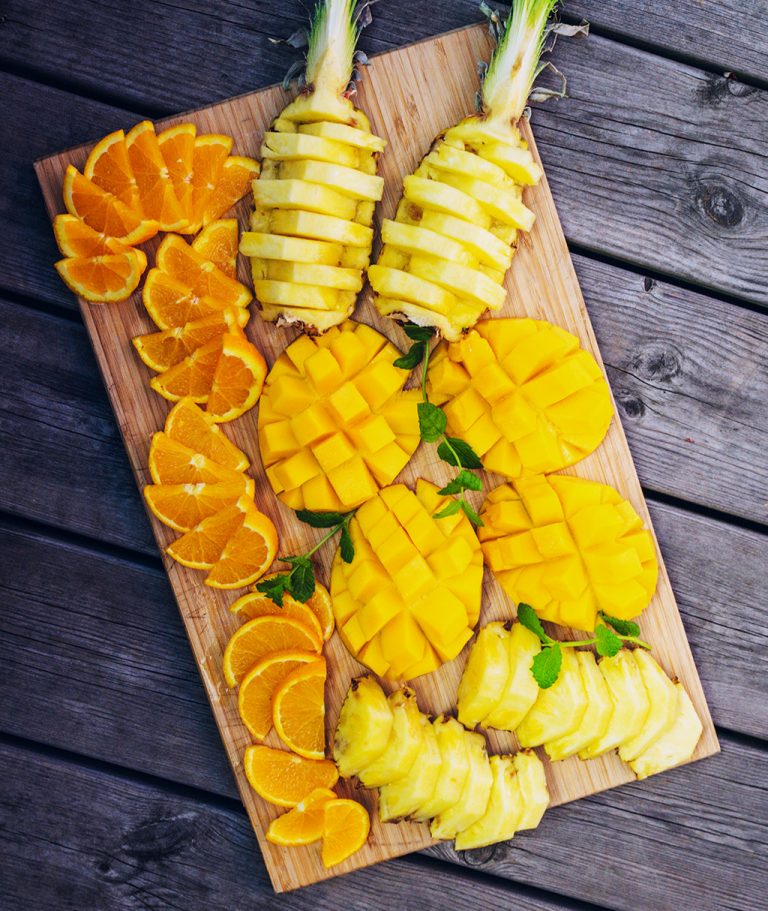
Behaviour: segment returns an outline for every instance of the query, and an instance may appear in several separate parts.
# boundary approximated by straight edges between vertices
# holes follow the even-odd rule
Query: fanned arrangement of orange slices
[[[195,124],[183,123],[157,134],[151,121],[142,121],[125,134],[122,129],[109,134],[94,146],[81,173],[72,164],[66,170],[62,195],[68,215],[58,215],[53,224],[57,245],[65,258],[54,265],[69,288],[89,302],[111,302],[124,300],[135,290],[146,267],[146,256],[135,247],[161,232],[195,234],[220,218],[247,193],[260,170],[255,159],[232,155],[232,138],[217,134],[197,135]]]
[[[159,331],[135,337],[132,342],[141,360],[157,374],[149,383],[158,394],[171,401],[188,398],[206,407],[206,413],[216,422],[232,421],[253,407],[260,396],[267,370],[266,362],[260,352],[246,337],[243,330],[249,318],[248,304],[251,298],[249,290],[234,278],[238,239],[237,220],[229,219],[210,223],[189,245],[182,237],[167,235],[157,249],[156,264],[149,272],[143,290],[143,304]]]
[[[190,399],[179,400],[168,415],[164,431],[154,434],[150,447],[149,466],[152,483],[144,487],[144,495],[150,510],[161,522],[179,532],[180,536],[168,546],[167,552],[174,560],[187,567],[207,571],[206,584],[216,588],[229,589],[245,587],[260,578],[274,561],[278,545],[277,532],[270,518],[258,510],[254,502],[254,481],[244,473],[250,465],[244,453],[227,438],[216,422]]]

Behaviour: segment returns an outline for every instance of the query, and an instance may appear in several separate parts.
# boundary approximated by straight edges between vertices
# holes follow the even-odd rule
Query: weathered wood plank
[[[237,794],[169,587],[161,572],[27,532],[0,526],[0,604],[0,635],[4,644],[4,672],[0,677],[0,730],[230,796]],[[652,514],[716,723],[732,730],[768,739],[768,640],[762,622],[765,565],[768,561],[768,537],[662,506],[652,506]]]
[[[42,756],[32,751],[2,745],[0,752],[3,786],[0,796],[0,866],[3,870],[2,907],[19,911],[84,911],[91,908],[100,911],[208,911],[212,909],[272,909],[278,906],[247,819],[242,812],[173,793],[117,775]],[[469,911],[482,902],[491,907],[513,907],[519,911],[574,911],[572,901],[551,899],[505,883],[463,876],[460,870],[433,862],[397,860],[281,897],[279,907],[297,911],[361,911],[385,905],[411,911],[436,911],[450,894],[450,908]]]

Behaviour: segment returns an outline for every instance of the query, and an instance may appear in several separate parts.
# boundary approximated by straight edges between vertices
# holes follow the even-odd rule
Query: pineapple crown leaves
[[[354,546],[349,528],[349,524],[354,513],[326,512],[314,512],[306,510],[297,510],[296,515],[298,519],[311,527],[329,530],[306,554],[289,556],[278,558],[289,565],[291,569],[256,584],[256,590],[266,595],[281,608],[285,594],[292,596],[295,600],[305,603],[314,595],[316,582],[312,555],[328,541],[340,532],[339,550],[342,560],[350,564],[354,558]]]
[[[430,342],[436,334],[432,328],[405,322],[402,328],[412,343],[408,352],[395,360],[394,366],[407,370],[412,370],[421,365],[421,382],[422,400],[417,406],[420,435],[425,442],[438,443],[437,454],[440,459],[459,470],[453,479],[439,491],[441,496],[458,495],[456,499],[434,514],[434,518],[446,518],[462,511],[474,526],[480,526],[484,524],[479,515],[465,497],[466,491],[482,491],[482,482],[471,470],[484,468],[481,459],[469,444],[460,439],[446,434],[447,418],[443,409],[429,401],[427,390],[427,376],[430,353]]]

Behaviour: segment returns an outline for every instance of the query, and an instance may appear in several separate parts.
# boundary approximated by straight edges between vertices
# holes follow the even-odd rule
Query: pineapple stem
[[[513,0],[513,5],[503,26],[484,78],[481,95],[482,109],[488,118],[508,124],[517,122],[522,115],[535,80],[544,67],[540,60],[547,32],[547,20],[560,0]]]
[[[306,62],[306,82],[317,91],[343,95],[352,76],[355,49],[360,30],[357,10],[358,0],[319,0],[312,17],[308,38],[308,46]]]

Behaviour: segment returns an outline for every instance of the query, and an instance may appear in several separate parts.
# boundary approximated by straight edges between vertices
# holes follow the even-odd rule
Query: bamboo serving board
[[[247,784],[242,765],[244,750],[253,741],[238,717],[236,693],[228,689],[221,671],[223,649],[237,624],[226,609],[242,592],[221,592],[204,586],[202,573],[179,566],[163,554],[175,534],[149,516],[224,745],[276,891],[281,892],[426,847],[432,843],[427,826],[407,823],[382,825],[376,818],[374,794],[340,781],[339,790],[364,802],[372,812],[372,835],[363,850],[330,871],[323,869],[317,846],[284,849],[268,843],[263,835],[271,819],[282,811],[259,798]],[[474,26],[378,56],[364,72],[357,103],[371,118],[373,130],[389,142],[379,165],[387,187],[376,219],[392,215],[401,192],[402,177],[413,170],[438,133],[472,111],[477,87],[476,62],[489,56],[490,46],[484,27]],[[150,371],[136,358],[130,338],[154,329],[137,293],[119,305],[79,303],[139,487],[149,482],[147,459],[150,436],[162,427],[170,404],[149,389]],[[508,300],[500,315],[544,318],[572,332],[602,362],[546,178],[536,188],[526,190],[526,203],[538,216],[531,234],[523,239],[506,280]],[[658,589],[641,619],[642,632],[666,671],[685,683],[705,728],[693,759],[717,753],[719,745],[665,567],[661,561]],[[200,131],[232,135],[236,153],[257,157],[262,135],[288,98],[281,88],[273,87],[161,122],[159,127],[192,120]],[[248,454],[256,482],[256,505],[271,516],[280,531],[280,554],[303,552],[321,534],[303,524],[273,496],[260,463],[257,442],[257,415],[255,409],[224,429]],[[598,451],[567,472],[611,484],[628,498],[650,528],[648,511],[618,415]],[[634,780],[629,768],[613,755],[589,762],[572,759],[546,767],[553,806]],[[326,699],[329,743],[350,678],[363,672],[335,635],[325,648],[329,669]],[[453,709],[466,650],[457,659],[414,683],[422,710],[435,713]],[[35,167],[51,217],[62,211],[61,188],[65,166],[71,162],[81,169],[91,146],[84,146],[38,161]],[[254,303],[247,332],[271,364],[297,333],[261,321]],[[435,457],[435,447],[423,443],[400,478],[409,483],[422,476],[445,484],[451,471]],[[490,573],[486,571],[481,622],[513,616],[512,607]],[[367,288],[357,307],[355,318],[372,324],[404,349],[409,342],[394,323],[377,317]],[[513,735],[488,732],[490,752],[515,751]],[[334,544],[329,544],[317,555],[318,577],[327,585]],[[244,230],[252,204],[248,197],[236,209]],[[240,256],[239,278],[250,286],[247,261]],[[502,482],[498,476],[485,477],[485,491]],[[536,153],[528,122],[522,130]],[[274,731],[266,743],[280,747]],[[525,833],[519,839],[537,838],[536,833]],[[151,266],[156,240],[148,251]]]

